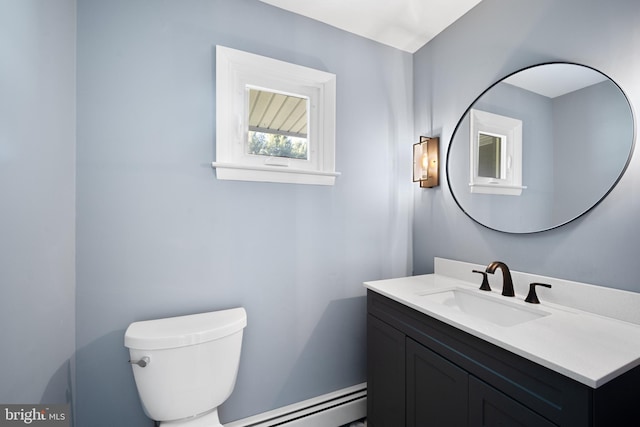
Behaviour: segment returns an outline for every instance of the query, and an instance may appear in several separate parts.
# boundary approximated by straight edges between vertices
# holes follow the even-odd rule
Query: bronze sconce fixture
[[[439,185],[439,137],[430,137],[420,136],[420,142],[413,145],[413,182],[420,182],[420,188],[431,188]]]

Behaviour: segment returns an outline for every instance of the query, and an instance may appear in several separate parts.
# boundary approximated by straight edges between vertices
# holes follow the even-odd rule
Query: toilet
[[[135,381],[144,411],[152,419],[160,422],[161,427],[221,427],[217,409],[230,395],[234,388],[240,359],[243,330],[247,323],[245,308],[235,308],[226,310],[131,323],[125,332],[124,345],[128,348]]]

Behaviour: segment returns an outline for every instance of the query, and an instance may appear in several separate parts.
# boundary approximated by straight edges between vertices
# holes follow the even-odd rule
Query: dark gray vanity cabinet
[[[373,427],[490,427],[507,426],[536,427],[559,426],[575,427],[612,426],[640,426],[640,415],[635,398],[640,392],[640,368],[633,369],[599,388],[594,389],[464,332],[374,292],[368,291],[368,318],[367,329],[368,351],[368,426]]]

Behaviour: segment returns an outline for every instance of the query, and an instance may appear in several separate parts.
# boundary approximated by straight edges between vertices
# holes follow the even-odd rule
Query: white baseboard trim
[[[274,427],[278,426],[287,427],[338,427],[356,420],[366,417],[366,382],[361,384],[343,389],[267,412],[226,424],[224,427]]]

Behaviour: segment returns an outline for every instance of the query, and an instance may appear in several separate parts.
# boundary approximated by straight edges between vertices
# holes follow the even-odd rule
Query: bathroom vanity
[[[368,424],[373,427],[424,426],[633,426],[640,425],[640,412],[636,406],[640,388],[640,326],[629,319],[616,319],[576,308],[594,303],[594,297],[604,303],[620,298],[620,315],[624,317],[629,308],[638,302],[636,294],[539,277],[533,280],[553,282],[554,288],[540,292],[540,306],[523,302],[530,275],[515,273],[516,298],[501,297],[497,278],[492,282],[493,292],[479,291],[470,270],[483,266],[436,259],[436,274],[367,283],[368,397]],[[588,295],[564,301],[574,306],[551,301],[581,291]],[[478,312],[463,306],[464,303],[481,308]],[[456,300],[456,295],[472,301]]]

